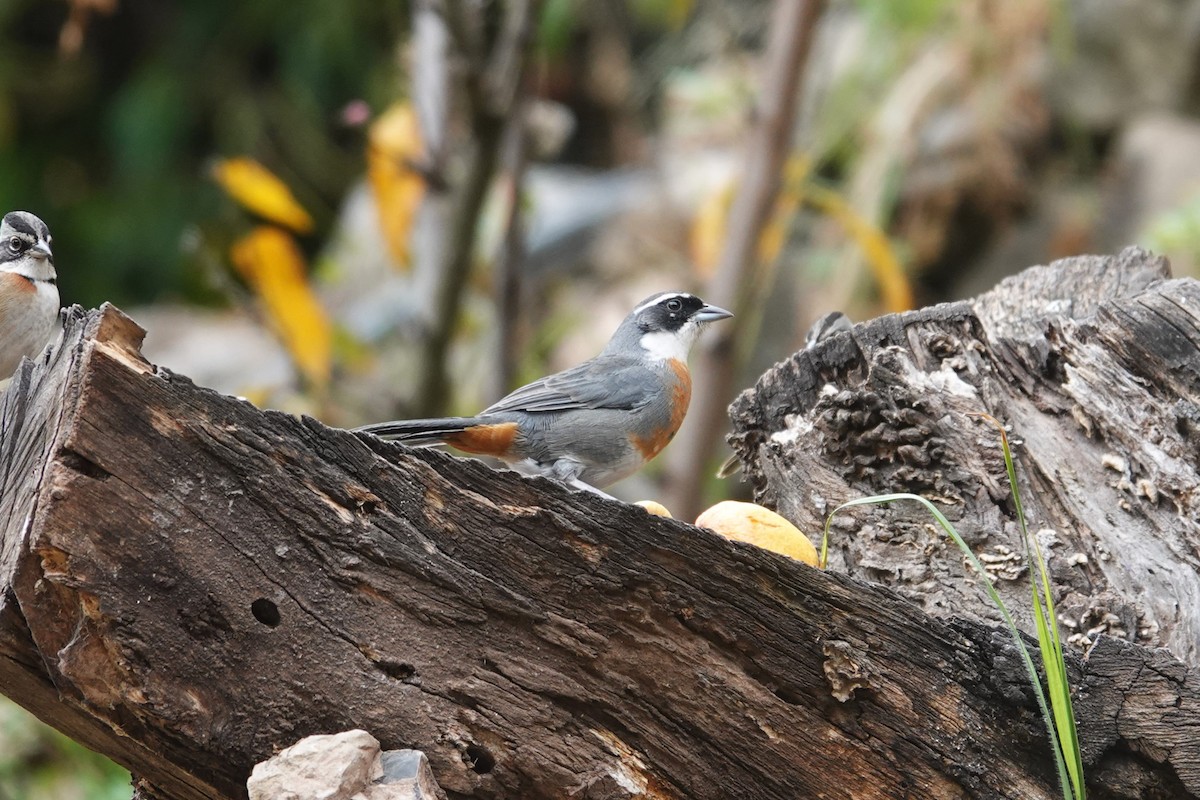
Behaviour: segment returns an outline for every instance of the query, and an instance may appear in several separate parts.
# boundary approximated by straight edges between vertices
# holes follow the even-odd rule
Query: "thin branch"
[[[766,75],[756,114],[757,124],[750,133],[743,177],[730,211],[727,235],[714,279],[705,296],[709,301],[733,310],[736,318],[715,328],[697,358],[695,383],[703,389],[694,395],[691,410],[670,454],[671,508],[683,519],[693,519],[700,510],[704,481],[710,473],[719,437],[728,429],[726,407],[733,398],[737,354],[759,264],[755,256],[761,235],[768,222],[782,184],[784,167],[792,142],[803,75],[815,28],[824,8],[825,0],[777,0],[772,16],[770,37],[766,50]]]
[[[459,201],[454,210],[449,231],[449,247],[438,281],[431,329],[425,344],[422,381],[416,403],[416,411],[419,416],[432,416],[445,413],[449,398],[449,385],[446,362],[450,344],[458,325],[462,295],[472,266],[478,223],[496,167],[504,127],[503,121],[489,115],[479,115],[473,126],[475,139]]]
[[[485,91],[484,102],[488,103],[495,114],[507,116],[518,106],[517,96],[522,86],[534,30],[532,22],[536,17],[538,0],[511,0],[507,5],[502,30],[488,60],[486,71],[481,76],[481,84]]]
[[[486,56],[469,60],[464,78],[470,119],[474,142],[452,221],[447,230],[449,242],[434,299],[434,313],[424,352],[422,381],[416,399],[416,413],[429,416],[445,412],[449,399],[449,382],[446,370],[447,354],[459,321],[462,294],[471,270],[479,220],[490,185],[496,172],[505,128],[515,109],[527,65],[534,20],[540,3],[535,0],[514,0],[506,5],[506,17]],[[466,31],[474,29],[465,5],[457,0],[448,0],[446,19],[453,40],[458,44],[472,44]]]
[[[444,184],[448,137],[449,106],[451,97],[450,74],[448,55],[452,43],[447,21],[449,17],[439,0],[418,0],[413,7],[413,60],[412,93],[425,150],[424,164],[418,165]]]
[[[524,217],[522,207],[524,179],[528,162],[529,136],[527,111],[529,107],[528,98],[521,96],[507,130],[504,148],[507,174],[507,216],[504,239],[497,265],[496,301],[499,329],[491,398],[499,398],[512,389],[517,371],[517,354],[522,352],[521,300],[522,268],[526,253]]]
[[[444,21],[451,37],[455,50],[464,61],[467,68],[478,76],[478,68],[484,59],[481,29],[478,13],[473,13],[463,0],[442,0],[441,7],[444,13]],[[469,86],[467,91],[471,91],[473,87]]]

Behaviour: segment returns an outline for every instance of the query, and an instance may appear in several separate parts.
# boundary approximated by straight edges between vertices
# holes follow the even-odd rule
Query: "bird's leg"
[[[609,499],[617,499],[612,496],[583,481],[579,477],[585,469],[585,464],[570,458],[561,458],[548,465],[543,465],[544,474],[570,486],[574,488],[590,492]]]
[[[587,483],[582,481],[577,478],[573,478],[566,483],[576,489],[584,490],[608,499],[615,500],[619,499]]]

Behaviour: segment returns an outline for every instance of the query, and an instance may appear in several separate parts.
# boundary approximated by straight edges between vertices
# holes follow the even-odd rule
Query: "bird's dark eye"
[[[25,248],[25,243],[21,238],[14,236],[9,239],[7,244],[9,251],[15,254],[22,252]]]
[[[682,307],[682,303],[680,299],[676,298],[671,298],[673,299],[668,300],[666,304],[667,309],[672,312],[676,312],[680,311]]]

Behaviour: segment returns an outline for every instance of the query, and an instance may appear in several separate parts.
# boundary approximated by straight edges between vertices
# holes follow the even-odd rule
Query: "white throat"
[[[692,346],[699,333],[699,325],[690,319],[680,330],[675,332],[659,331],[643,334],[639,342],[649,358],[657,361],[661,361],[673,359],[686,362]]]
[[[31,257],[24,257],[15,262],[11,262],[0,267],[0,270],[13,273],[34,281],[47,281],[57,278],[53,263],[47,259],[39,259]]]

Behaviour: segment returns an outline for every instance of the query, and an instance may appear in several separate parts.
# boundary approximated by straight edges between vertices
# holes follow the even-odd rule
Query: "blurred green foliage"
[[[593,14],[614,14],[628,17],[627,21],[643,34],[676,31],[684,25],[695,4],[695,0],[627,0],[622,4],[598,4],[591,0],[544,0],[538,22],[537,45],[541,53],[552,56],[561,56],[572,47],[573,38],[587,22],[589,12]],[[592,8],[586,7],[590,1]]]
[[[1200,262],[1200,193],[1190,199],[1150,220],[1140,237],[1142,243],[1153,251],[1169,253],[1175,259],[1193,270]]]
[[[397,48],[407,27],[408,4],[355,0],[331,3],[320,0],[187,0],[170,4],[151,0],[118,0],[113,15],[91,15],[79,54],[65,55],[57,43],[70,9],[69,3],[40,0],[0,0],[0,210],[27,209],[44,218],[52,229],[64,301],[94,305],[106,299],[128,304],[185,292],[189,256],[183,245],[188,226],[232,212],[208,177],[206,164],[213,155],[254,155],[288,181],[322,226],[328,224],[345,188],[362,173],[362,135],[340,123],[339,110],[358,98],[378,109],[403,91]]]
[[[889,37],[923,36],[940,24],[945,24],[950,18],[950,11],[956,0],[907,0],[900,2],[893,0],[854,0],[854,4],[866,21],[874,30],[886,32]]]
[[[0,800],[128,800],[132,793],[129,773],[104,757],[90,751],[41,723],[21,708],[5,698],[0,698]]]

